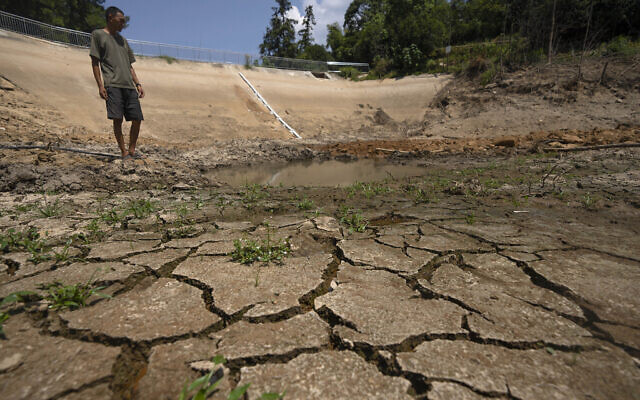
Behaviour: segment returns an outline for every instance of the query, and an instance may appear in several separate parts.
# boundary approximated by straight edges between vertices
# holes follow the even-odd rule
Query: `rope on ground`
[[[571,152],[584,151],[605,149],[616,148],[629,148],[640,147],[640,143],[623,143],[619,144],[615,144],[601,145],[580,147],[568,148],[544,148],[544,152]]]
[[[272,108],[254,87],[247,79],[243,74],[239,72],[240,76],[243,80],[251,89],[254,93],[259,99],[276,118],[279,122],[297,138],[299,139],[302,137],[298,133],[281,118]]]
[[[38,149],[52,151],[63,151],[76,153],[97,156],[102,157],[115,158],[119,158],[121,156],[107,153],[95,152],[86,150],[71,148],[47,145],[22,145],[0,144],[0,149],[18,150],[31,149]]]

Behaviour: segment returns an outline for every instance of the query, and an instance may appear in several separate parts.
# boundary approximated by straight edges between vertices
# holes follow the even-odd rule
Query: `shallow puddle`
[[[346,162],[333,160],[320,162],[316,161],[300,162],[284,164],[264,164],[238,168],[239,167],[217,169],[208,173],[207,177],[213,181],[226,183],[233,186],[239,186],[247,184],[262,184],[292,186],[320,186],[329,187],[350,185],[357,181],[363,182],[378,181],[388,178],[401,178],[425,174],[426,168],[415,163],[396,164],[378,160],[364,159],[356,161]]]

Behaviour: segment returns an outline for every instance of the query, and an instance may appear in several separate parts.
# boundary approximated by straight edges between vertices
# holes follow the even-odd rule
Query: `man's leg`
[[[133,120],[131,125],[130,132],[130,138],[128,154],[132,156],[135,154],[135,149],[140,130],[141,122],[140,120]]]
[[[126,149],[122,132],[122,126],[123,120],[121,119],[113,119],[113,125],[114,133],[116,140],[121,152],[121,154],[123,157],[127,155],[128,154]]]

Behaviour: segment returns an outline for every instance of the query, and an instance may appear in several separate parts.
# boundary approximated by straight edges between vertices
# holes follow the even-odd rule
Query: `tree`
[[[313,5],[308,5],[305,10],[305,15],[302,23],[303,27],[299,33],[300,39],[298,43],[298,48],[300,53],[304,53],[308,47],[313,44],[313,39],[312,35],[313,27],[316,23],[315,17],[313,11]]]
[[[292,7],[290,0],[276,0],[277,6],[272,8],[273,12],[270,22],[263,39],[263,43],[260,46],[260,55],[295,58],[297,54],[297,50],[295,42],[295,29],[294,25],[295,21],[287,16]]]
[[[4,11],[46,23],[71,29],[88,32],[105,25],[104,14],[105,10],[103,6],[105,0],[0,0],[0,8]]]

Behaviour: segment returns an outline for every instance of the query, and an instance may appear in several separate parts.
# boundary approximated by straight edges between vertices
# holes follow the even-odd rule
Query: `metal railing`
[[[318,72],[326,72],[332,70],[327,62],[284,58],[244,53],[203,48],[159,43],[128,39],[129,44],[134,53],[139,56],[154,57],[164,57],[167,61],[178,60],[245,65]],[[6,30],[33,37],[67,45],[85,48],[90,47],[91,35],[88,33],[55,26],[5,12],[0,10],[0,29]],[[368,64],[350,63],[342,63],[346,66],[352,65],[358,68],[364,64],[368,71]]]

